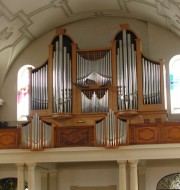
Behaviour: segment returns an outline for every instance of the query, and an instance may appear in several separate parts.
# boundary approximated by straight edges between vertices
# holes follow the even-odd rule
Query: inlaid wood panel
[[[56,127],[54,128],[55,132],[54,145],[56,147],[66,147],[83,146],[94,146],[94,126],[70,126],[66,127]]]
[[[147,124],[134,124],[129,126],[130,135],[129,136],[130,140],[130,144],[150,144],[169,143],[179,143],[180,141],[180,124],[179,122],[175,123],[167,122],[165,123]]]
[[[165,123],[163,126],[163,130],[162,141],[166,143],[179,143],[180,141],[180,123]]]
[[[155,125],[157,124],[152,125],[148,124],[150,125],[144,124],[145,125],[140,124],[138,125],[134,125],[130,126],[130,143],[133,144],[151,144],[158,143],[159,141],[159,126]]]
[[[18,129],[16,128],[2,128],[4,129],[0,129],[0,148],[3,149],[3,148],[5,149],[18,148]]]

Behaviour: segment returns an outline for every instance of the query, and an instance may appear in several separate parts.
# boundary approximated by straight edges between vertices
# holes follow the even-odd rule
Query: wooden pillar
[[[137,60],[137,73],[134,73],[137,75],[137,79],[138,95],[138,110],[142,110],[143,108],[143,94],[142,79],[142,51],[140,39],[138,39],[140,38],[136,39],[137,58],[136,62]]]
[[[48,84],[48,112],[51,113],[52,113],[53,109],[53,65],[52,61],[53,55],[53,45],[49,45],[49,52],[48,67],[48,74],[47,72],[48,76],[48,79],[47,84],[48,82],[47,86]]]
[[[112,64],[111,62],[112,66],[112,81],[111,96],[109,94],[109,98],[112,99],[108,101],[112,104],[109,107],[111,107],[114,112],[115,110],[115,113],[118,109],[118,107],[117,103],[118,105],[117,101],[118,103],[117,97],[118,99],[117,94],[117,68],[116,64],[117,66],[116,61],[116,42],[114,39],[112,42]],[[112,100],[112,103],[111,102]]]

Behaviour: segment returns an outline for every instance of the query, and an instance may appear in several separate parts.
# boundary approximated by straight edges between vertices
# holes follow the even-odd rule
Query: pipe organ
[[[57,35],[52,41],[49,47],[49,57],[47,62],[39,68],[34,69],[30,69],[30,118],[35,114],[38,117],[43,118],[43,122],[47,124],[44,126],[43,131],[50,130],[52,135],[51,144],[49,140],[46,145],[43,139],[43,146],[53,145],[56,137],[57,142],[61,142],[63,137],[68,143],[74,138],[79,138],[78,145],[85,141],[87,146],[88,142],[87,136],[91,134],[93,128],[94,130],[90,145],[99,146],[116,147],[129,142],[129,128],[130,124],[139,123],[145,123],[164,122],[166,114],[164,103],[163,61],[153,61],[143,55],[142,53],[140,40],[136,34],[128,29],[128,24],[121,25],[121,30],[117,33],[112,41],[112,46],[107,48],[95,49],[79,49],[76,43],[66,33],[64,29],[57,30]],[[39,122],[34,125],[34,120],[30,119],[27,126],[22,126],[23,144],[27,148],[29,145],[27,132],[32,126],[36,129],[31,129],[30,135],[35,149],[39,146],[37,143],[41,138],[48,139],[45,134],[41,135],[41,131],[38,127],[43,128]],[[85,132],[81,132],[81,137],[76,136],[73,131],[77,126],[79,131],[88,127],[86,136],[83,136]],[[57,130],[58,126],[64,130]],[[70,133],[65,131],[70,129]],[[90,128],[91,132],[87,132]],[[66,134],[70,136],[66,138]]]

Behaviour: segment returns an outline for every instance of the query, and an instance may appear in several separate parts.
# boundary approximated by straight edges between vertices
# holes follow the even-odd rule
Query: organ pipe
[[[78,51],[77,54],[77,84],[84,86],[86,86],[86,80],[88,79],[93,80],[98,84],[106,84],[107,82],[112,83],[112,76],[111,57],[111,50],[100,50],[96,51]]]
[[[153,62],[144,57],[142,57],[143,73],[143,103],[146,104],[157,104],[161,103],[161,99],[160,82],[161,84],[160,77],[160,64],[156,62]]]
[[[105,118],[105,119],[102,120],[96,123],[96,144],[99,146],[115,147],[127,143],[127,122],[122,120],[118,118],[117,117],[113,110],[109,109]]]
[[[67,39],[62,35],[61,35],[56,39],[54,43],[53,58],[53,113],[70,113],[72,112],[71,101],[72,97],[71,96],[71,92],[72,88],[71,83],[71,47],[69,50],[69,48],[65,42]],[[67,41],[71,44],[71,41]]]
[[[98,88],[100,94],[103,90],[100,87],[109,85],[110,86],[117,85],[117,90],[113,92],[117,93],[117,106],[116,110],[129,110],[133,109],[138,110],[139,101],[140,101],[138,93],[143,93],[143,105],[157,104],[161,104],[162,97],[161,93],[162,79],[161,74],[162,70],[158,62],[154,62],[146,58],[138,52],[138,56],[143,58],[137,64],[137,49],[139,49],[136,35],[124,27],[115,37],[116,44],[115,49],[109,48],[104,49],[82,50],[71,47],[73,42],[66,34],[62,33],[56,36],[52,42],[52,52],[51,56],[52,62],[52,86],[48,87],[50,78],[47,77],[51,74],[49,70],[48,72],[50,61],[46,63],[41,67],[32,70],[31,103],[31,110],[49,110],[48,103],[52,101],[52,109],[49,113],[72,113],[72,82],[76,82],[76,86],[80,86],[80,89],[91,88],[92,92],[88,89],[89,93],[93,95],[88,99],[84,90],[81,90],[80,94],[81,104],[81,109],[82,113],[93,112],[107,112],[110,107],[109,97],[111,94],[108,86],[104,96],[100,98],[96,94]],[[140,80],[137,75],[137,65],[141,64],[142,66],[138,68],[142,68],[142,92],[139,92]],[[52,90],[52,100],[47,98],[50,91]],[[116,72],[116,82],[113,81],[113,73]],[[72,59],[76,72],[72,71]],[[112,56],[116,55],[115,62],[113,62]],[[92,88],[92,83],[97,85],[95,89]],[[111,69],[114,68],[113,64],[116,64],[116,71]],[[72,75],[77,77],[73,77],[77,81],[72,81],[72,77]]]
[[[43,66],[37,69],[33,69],[32,72],[32,83],[31,90],[32,92],[31,107],[32,110],[38,110],[47,109],[48,107],[48,100],[47,83],[48,78],[47,73],[47,64],[46,62]]]
[[[136,51],[135,47],[136,45],[134,41],[134,35],[133,35],[125,30],[123,30],[121,36],[117,36],[116,49],[117,70],[117,84],[118,104],[118,110],[138,109],[137,100],[137,84],[136,67],[137,69],[136,62]]]
[[[112,76],[111,55],[111,50],[100,50],[98,51],[78,51],[77,54],[77,85],[79,85],[83,87],[87,87],[91,81],[95,84],[100,85],[112,84]],[[106,112],[108,109],[108,89],[105,90],[103,89],[96,90],[92,89],[90,90],[82,90],[81,92],[82,108],[81,107],[82,113],[93,112]],[[98,94],[103,94],[105,95],[100,95],[100,99],[97,95]]]
[[[32,116],[32,118],[26,123],[22,124],[22,128],[21,126],[22,132],[22,148],[29,148],[33,150],[40,150],[51,146],[52,140],[51,136],[52,130],[51,125],[41,120],[41,119],[37,113]]]

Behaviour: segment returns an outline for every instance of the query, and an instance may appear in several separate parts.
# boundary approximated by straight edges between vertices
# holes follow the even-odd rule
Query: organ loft
[[[163,61],[164,60],[156,61],[152,60],[143,55],[141,45],[141,41],[135,33],[129,29],[127,24],[123,24],[112,40],[112,44],[110,48],[90,49],[79,49],[74,40],[68,35],[64,29],[58,29],[56,35],[49,46],[49,58],[41,67],[33,69],[29,69],[30,85],[29,83],[30,97],[29,102],[30,110],[27,123],[22,124],[22,147],[38,150],[48,147],[85,146],[102,146],[111,148],[142,141],[142,143],[148,143],[149,139],[159,126],[166,122],[166,113],[164,101]],[[138,131],[144,132],[143,139],[139,133],[139,139],[134,138]]]
[[[141,40],[134,32],[130,30],[128,24],[123,24],[112,40],[111,47],[94,49],[80,49],[75,42],[64,29],[58,29],[56,35],[49,46],[49,55],[48,59],[41,67],[33,69],[29,68],[29,76],[30,80],[29,87],[30,92],[28,121],[22,124],[20,128],[21,140],[20,146],[26,149],[37,150],[41,150],[45,148],[88,146],[111,148],[132,144],[143,144],[164,143],[178,141],[171,136],[175,135],[174,124],[166,122],[166,115],[164,95],[163,60],[155,61],[142,54]],[[166,135],[167,129],[171,137]]]

